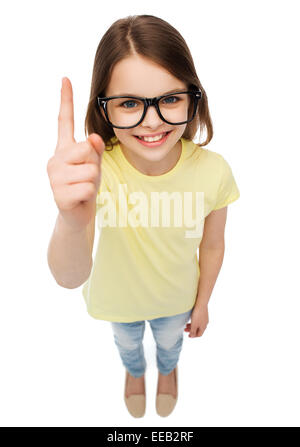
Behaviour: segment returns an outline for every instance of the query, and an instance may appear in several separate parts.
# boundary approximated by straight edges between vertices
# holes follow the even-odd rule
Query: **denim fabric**
[[[177,365],[183,342],[183,334],[186,324],[189,320],[193,309],[184,313],[168,317],[163,317],[150,320],[146,320],[150,325],[156,345],[156,354],[157,366],[160,373],[167,376]],[[119,322],[111,322],[114,336],[115,343],[118,349],[123,364],[130,374],[136,378],[144,375],[146,368],[146,363],[144,355],[143,343],[143,339],[145,328],[145,320],[127,323]]]

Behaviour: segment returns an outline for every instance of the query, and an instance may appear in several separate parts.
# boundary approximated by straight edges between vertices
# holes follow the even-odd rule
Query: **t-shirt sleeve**
[[[219,186],[215,205],[213,209],[215,210],[220,209],[235,201],[240,197],[240,193],[234,177],[231,168],[226,160],[219,154],[221,158],[221,178]]]

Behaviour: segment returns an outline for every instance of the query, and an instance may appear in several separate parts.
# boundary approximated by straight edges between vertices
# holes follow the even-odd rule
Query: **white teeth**
[[[158,141],[163,138],[166,134],[165,132],[164,134],[158,135],[154,137],[140,137],[138,138],[145,140],[143,141],[151,142]]]

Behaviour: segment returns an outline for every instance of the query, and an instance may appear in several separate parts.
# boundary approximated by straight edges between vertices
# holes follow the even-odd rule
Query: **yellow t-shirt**
[[[181,137],[182,149],[178,163],[167,173],[156,176],[145,175],[136,169],[125,157],[119,144],[110,151],[104,151],[101,166],[101,184],[96,198],[97,210],[97,225],[100,232],[97,249],[91,273],[82,290],[89,314],[96,319],[119,322],[131,322],[175,315],[191,310],[196,300],[200,272],[197,251],[201,241],[205,217],[212,211],[226,206],[239,198],[240,193],[229,165],[222,155],[197,145],[192,141]]]

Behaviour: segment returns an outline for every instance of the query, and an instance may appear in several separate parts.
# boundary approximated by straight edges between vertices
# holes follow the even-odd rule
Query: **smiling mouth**
[[[171,132],[172,131],[168,131],[160,134],[158,134],[152,137],[151,136],[147,137],[149,136],[142,137],[144,136],[135,135],[135,137],[143,141],[148,142],[152,142],[159,141],[165,137],[165,136]]]

